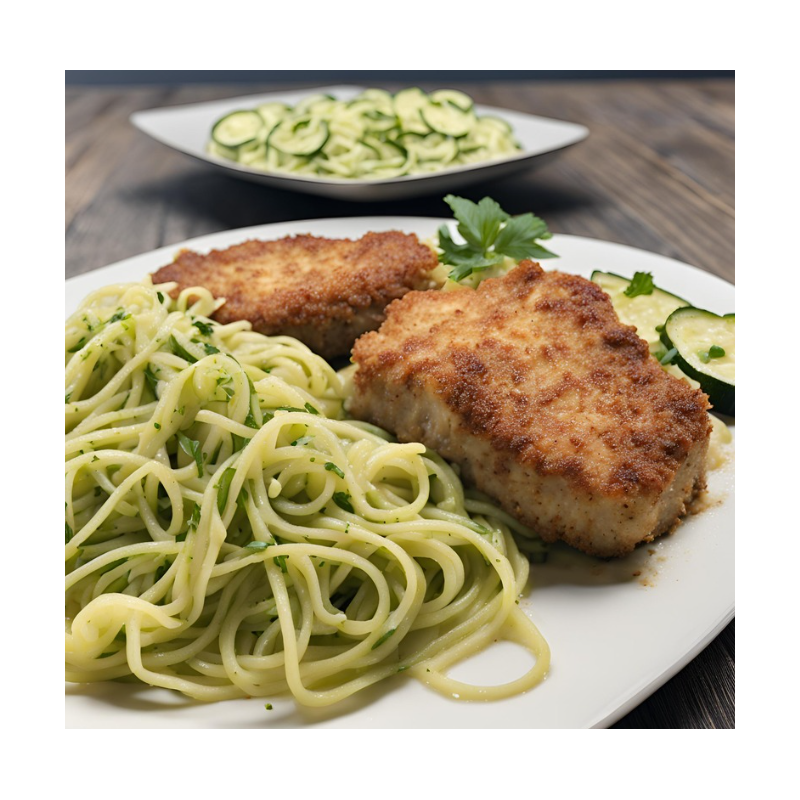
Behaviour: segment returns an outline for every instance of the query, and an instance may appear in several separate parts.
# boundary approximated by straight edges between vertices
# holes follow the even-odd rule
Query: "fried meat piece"
[[[367,234],[358,240],[330,239],[301,235],[270,241],[252,240],[204,255],[188,250],[180,251],[172,263],[153,274],[154,283],[176,281],[179,286],[174,293],[191,286],[204,286],[216,296],[225,298],[225,304],[213,315],[221,324],[242,319],[250,321],[257,332],[295,337],[326,358],[349,354],[353,343],[362,333],[378,328],[383,321],[385,305],[413,289],[427,289],[433,285],[428,274],[438,263],[435,253],[412,234],[391,231]]]
[[[593,556],[625,556],[638,544],[670,531],[686,511],[686,505],[705,485],[705,461],[710,432],[707,395],[663,371],[634,329],[619,322],[608,296],[598,286],[579,276],[543,271],[538,264],[525,260],[505,277],[485,280],[477,290],[410,293],[389,306],[383,327],[358,339],[352,355],[358,366],[350,413],[394,432],[401,441],[420,441],[460,467],[465,480],[495,499],[509,513],[538,532],[545,541],[561,540]]]

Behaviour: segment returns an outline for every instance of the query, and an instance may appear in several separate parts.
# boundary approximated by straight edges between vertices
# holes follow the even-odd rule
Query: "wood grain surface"
[[[734,82],[725,80],[679,82],[483,83],[453,85],[481,103],[581,123],[590,128],[590,137],[541,169],[459,192],[475,200],[489,194],[511,214],[533,211],[546,219],[552,231],[618,242],[677,258],[734,283]],[[350,203],[290,193],[231,178],[149,139],[130,124],[128,116],[136,110],[303,87],[295,82],[290,86],[204,86],[128,88],[66,88],[66,277],[74,276],[159,247],[212,232],[259,224],[309,218],[383,215],[450,216],[439,196],[384,203]],[[620,728],[735,728],[734,701],[735,623],[731,623],[703,652],[658,691],[613,727]],[[384,88],[395,91],[403,86],[385,83]],[[441,87],[421,84],[427,90]]]

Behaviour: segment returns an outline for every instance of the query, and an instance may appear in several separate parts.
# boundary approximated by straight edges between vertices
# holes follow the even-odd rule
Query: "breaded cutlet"
[[[705,486],[705,462],[710,432],[707,395],[665,372],[650,354],[647,344],[617,318],[609,297],[597,285],[581,277],[543,270],[536,262],[524,261],[504,277],[485,280],[478,289],[447,292],[412,292],[389,306],[383,327],[358,339],[352,355],[357,365],[351,414],[394,432],[400,441],[420,441],[460,467],[464,478],[549,542],[561,540],[589,554],[602,557],[621,556],[675,527],[687,504]]]
[[[245,319],[252,323],[254,330],[269,335],[293,336],[327,359],[348,354],[357,336],[381,326],[386,305],[411,290],[432,288],[429,272],[438,265],[436,254],[412,234],[390,231],[367,234],[358,240],[318,238],[307,234],[270,241],[251,240],[225,249],[202,254],[187,250],[180,251],[173,262],[152,275],[154,283],[176,281],[178,286],[173,295],[188,287],[202,286],[226,301],[213,317],[222,323]]]

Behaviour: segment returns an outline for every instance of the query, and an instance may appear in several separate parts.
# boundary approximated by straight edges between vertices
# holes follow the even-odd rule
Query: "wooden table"
[[[457,84],[481,103],[582,123],[592,130],[589,138],[540,170],[460,192],[476,200],[489,194],[511,213],[533,211],[546,219],[552,231],[616,241],[676,258],[734,282],[734,84],[730,80],[680,82],[527,83],[521,82]],[[129,125],[128,115],[140,109],[301,87],[291,86],[198,86],[132,89],[67,88],[66,95],[66,277],[70,277],[158,247],[208,233],[257,224],[307,218],[372,215],[450,216],[439,196],[392,203],[346,203],[285,192],[229,178],[149,139]],[[674,678],[617,724],[617,728],[734,728],[734,622],[717,639]]]

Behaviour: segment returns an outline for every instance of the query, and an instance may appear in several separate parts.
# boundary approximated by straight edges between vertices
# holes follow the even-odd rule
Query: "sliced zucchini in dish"
[[[475,116],[470,112],[465,112],[449,104],[442,104],[430,103],[420,110],[422,118],[432,131],[457,138],[466,136],[475,124]]]
[[[653,286],[652,291],[646,294],[638,294],[632,297],[625,294],[626,290],[630,292],[631,280],[612,273],[596,271],[592,273],[591,280],[600,286],[610,297],[617,315],[623,323],[636,327],[638,335],[649,344],[651,351],[660,349],[660,330],[666,319],[678,308],[692,305],[682,298]]]
[[[392,114],[387,114],[382,111],[376,109],[366,111],[363,115],[366,130],[375,133],[384,133],[397,127],[397,118]]]
[[[243,110],[233,112],[218,120],[212,130],[212,139],[219,145],[225,148],[234,149],[256,140],[260,131],[264,125],[264,121],[258,112],[251,110]]]
[[[426,134],[431,130],[421,117],[421,110],[429,104],[428,96],[419,88],[410,88],[399,91],[393,98],[394,110],[403,131],[411,133]]]
[[[361,93],[360,97],[372,102],[374,106],[378,108],[386,114],[393,114],[393,95],[386,91],[381,89],[366,89]]]
[[[382,90],[370,89],[347,101],[338,101],[332,96],[318,93],[306,98],[293,107],[279,102],[263,103],[254,109],[237,111],[216,122],[207,149],[211,154],[263,171],[294,172],[355,179],[384,178],[435,171],[502,156],[519,149],[506,122],[495,118],[476,116],[474,104],[467,94],[453,90],[440,90],[429,95],[418,88],[409,88],[392,95]]]
[[[413,153],[419,163],[434,161],[442,165],[448,164],[455,159],[459,152],[457,143],[455,139],[441,134],[434,133],[415,139],[406,138],[403,141],[408,151]]]
[[[448,103],[463,112],[468,112],[472,110],[474,106],[474,101],[469,96],[462,92],[454,90],[439,90],[433,92],[430,96],[431,101],[438,104],[443,104]]]
[[[512,134],[512,127],[510,123],[504,119],[491,115],[486,115],[479,118],[483,126],[493,128],[504,134]]]
[[[277,102],[272,102],[259,105],[256,110],[263,119],[265,127],[270,130],[284,117],[286,116],[290,109],[286,104]]]
[[[306,115],[296,119],[288,119],[281,122],[273,129],[268,140],[268,146],[273,147],[283,153],[299,156],[311,156],[323,149],[329,137],[329,129],[327,124],[319,118],[310,115]]]
[[[715,410],[735,417],[735,314],[717,315],[709,311],[692,307],[682,307],[672,312],[666,321],[661,336],[661,341],[668,352],[675,351],[672,360],[683,372],[698,382]]]

